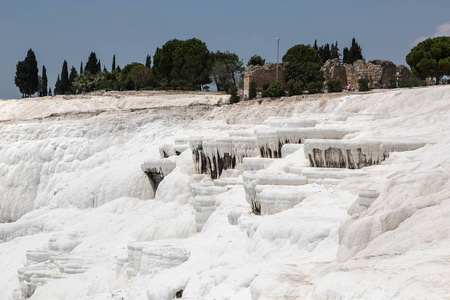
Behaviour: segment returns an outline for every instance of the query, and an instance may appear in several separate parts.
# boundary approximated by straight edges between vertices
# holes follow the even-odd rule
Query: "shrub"
[[[268,87],[269,89],[269,87],[271,83],[270,82],[266,82],[262,84],[262,92],[264,92]]]
[[[328,80],[327,83],[326,82],[328,92],[332,93],[335,92],[342,92],[341,82],[338,78],[338,80]]]
[[[221,84],[221,88],[223,92],[224,90],[228,95],[229,93],[229,89],[234,86],[236,86],[231,82],[225,82]]]
[[[231,86],[228,90],[230,95],[230,99],[229,100],[230,104],[236,103],[239,102],[240,99],[238,95],[237,94],[237,89],[238,91],[237,87],[233,86]]]
[[[403,79],[399,80],[399,87],[403,88],[410,87],[417,87],[418,85],[418,84],[417,80],[411,79]]]
[[[321,93],[324,86],[323,82],[321,81],[318,81],[314,82],[310,82],[307,87],[308,89],[308,94],[312,94]]]
[[[280,97],[285,95],[285,88],[283,84],[279,82],[273,82],[272,84],[271,82],[267,89],[265,89],[262,93],[262,97]]]
[[[389,80],[389,87],[392,88],[396,88],[397,86],[397,81],[395,77],[391,77]]]
[[[203,87],[204,92],[205,91],[209,91],[210,90],[210,86],[206,85],[204,86]]]
[[[359,91],[369,91],[369,85],[368,87],[369,81],[369,79],[363,78],[362,78],[358,80],[359,87]]]
[[[302,83],[297,81],[291,80],[290,79],[287,83],[288,95],[290,96],[297,95],[301,95],[303,92],[303,88]]]
[[[249,95],[249,99],[253,99],[256,98],[257,94],[257,86],[256,82],[252,82],[254,81],[250,82]]]

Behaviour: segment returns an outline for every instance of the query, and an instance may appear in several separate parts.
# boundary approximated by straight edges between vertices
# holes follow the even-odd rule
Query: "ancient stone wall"
[[[327,81],[331,79],[335,80],[339,79],[343,88],[350,83],[353,88],[359,89],[358,80],[362,78],[369,79],[369,88],[381,88],[389,86],[389,78],[396,77],[396,73],[399,72],[400,78],[405,79],[415,78],[407,67],[402,65],[396,66],[393,62],[382,60],[372,60],[368,62],[361,60],[356,61],[352,65],[341,63],[337,58],[326,62],[322,68]]]
[[[244,99],[249,99],[250,82],[255,82],[257,85],[257,92],[262,92],[262,85],[267,82],[276,82],[276,73],[277,63],[269,63],[264,66],[253,65],[246,68],[244,78]],[[284,63],[278,63],[278,81],[284,84],[286,83],[285,72],[285,67]]]
[[[416,78],[406,66],[402,65],[397,66],[390,61],[382,60],[372,60],[368,62],[361,60],[356,61],[352,65],[342,63],[337,59],[327,60],[321,69],[324,73],[325,80],[327,81],[331,79],[335,80],[340,79],[342,88],[344,88],[350,83],[351,87],[358,91],[359,87],[358,80],[362,78],[369,79],[369,88],[384,88],[389,86],[389,79],[396,76],[397,71],[402,79],[407,79]],[[276,63],[270,63],[262,67],[258,65],[247,67],[244,78],[244,99],[249,99],[249,94],[250,82],[256,82],[257,86],[257,92],[261,92],[263,84],[267,82],[275,82],[276,78]],[[278,78],[279,82],[286,84],[285,69],[285,63],[279,63]]]

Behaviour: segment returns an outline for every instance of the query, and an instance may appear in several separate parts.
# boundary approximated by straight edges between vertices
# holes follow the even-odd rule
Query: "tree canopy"
[[[414,75],[423,80],[429,77],[434,77],[437,86],[444,75],[450,75],[450,37],[436,37],[434,38],[430,38],[420,43],[414,47],[406,57],[406,61],[410,67]]]
[[[306,87],[309,83],[314,82],[324,81],[323,73],[320,69],[323,63],[321,58],[317,52],[314,48],[308,45],[304,45],[300,44],[293,47],[289,49],[282,59],[286,64],[286,69],[285,73],[288,80],[292,80],[301,84],[301,86]]]
[[[30,97],[38,91],[38,86],[39,82],[37,62],[36,57],[32,49],[30,48],[24,61],[19,61],[16,66],[16,70],[15,83],[21,92],[23,97],[26,96]]]
[[[193,38],[185,41],[174,39],[167,42],[161,48],[157,48],[153,58],[153,65],[152,70],[157,82],[162,85],[169,83],[173,85],[190,86],[197,86],[211,82],[209,76],[212,64],[211,58],[211,54],[205,43],[198,39]]]
[[[308,45],[299,44],[290,48],[283,57],[282,60],[283,62],[288,63],[307,62],[323,64],[321,58],[317,52],[312,47]]]
[[[257,65],[264,66],[265,64],[265,59],[262,59],[262,57],[258,55],[254,54],[249,60],[247,64],[247,66],[253,65]]]
[[[101,65],[99,59],[98,61],[95,52],[91,52],[87,62],[85,66],[84,71],[87,71],[91,73],[92,74],[96,74],[101,71]],[[81,71],[80,73],[82,73]]]
[[[353,37],[352,42],[350,49],[346,47],[343,50],[343,63],[352,64],[356,61],[360,59],[364,59],[362,53],[362,49]]]
[[[243,61],[239,59],[238,55],[234,53],[227,51],[223,52],[217,51],[212,54],[213,65],[211,71],[211,78],[215,83],[217,87],[218,91],[227,91],[229,87],[234,86],[236,87],[241,77],[240,76],[244,70]]]

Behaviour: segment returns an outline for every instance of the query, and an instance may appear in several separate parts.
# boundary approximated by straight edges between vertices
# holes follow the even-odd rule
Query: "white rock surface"
[[[225,106],[194,105],[214,103],[214,95],[159,96],[159,100],[151,105],[147,97],[107,97],[66,99],[62,98],[0,101],[0,249],[0,299],[18,299],[35,287],[32,300],[65,299],[115,300],[120,299],[171,299],[183,289],[183,299],[443,299],[450,295],[448,254],[450,235],[448,223],[450,216],[450,169],[449,86],[434,87],[390,90],[365,94],[342,94],[342,98],[305,101],[286,97],[281,101],[245,102]],[[345,172],[317,174],[317,179],[328,180],[338,177],[335,185],[311,184],[285,187],[261,185],[270,208],[276,209],[277,198],[300,202],[287,210],[261,216],[252,214],[242,185],[227,185],[222,193],[216,195],[215,206],[201,232],[197,231],[190,184],[212,183],[208,177],[201,176],[190,182],[195,170],[192,154],[186,151],[179,156],[177,166],[161,183],[154,201],[148,181],[140,167],[145,160],[159,157],[159,144],[173,143],[175,137],[205,136],[236,137],[249,135],[229,133],[251,131],[269,115],[321,121],[312,128],[358,129],[345,137],[344,141],[426,141],[426,146],[410,151],[385,143],[389,156],[381,165],[366,166],[361,170],[338,170]],[[165,242],[174,241],[173,247],[189,250],[189,259],[176,267],[161,269],[155,274],[128,276],[128,244],[137,241]],[[296,153],[271,161],[248,157],[248,170],[257,170],[261,168],[298,175],[310,169]],[[315,189],[303,199],[283,191],[307,188]],[[363,171],[365,176],[343,176],[348,171]],[[354,213],[350,210],[356,203],[359,209]],[[28,251],[31,264],[26,266]]]

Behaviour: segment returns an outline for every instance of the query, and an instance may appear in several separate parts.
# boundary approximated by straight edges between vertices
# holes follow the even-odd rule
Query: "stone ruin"
[[[369,88],[385,88],[389,86],[389,79],[396,76],[397,71],[402,79],[410,79],[415,78],[407,67],[403,65],[396,65],[390,61],[382,60],[372,60],[368,62],[361,60],[355,61],[352,65],[342,63],[337,59],[333,59],[325,62],[325,63],[321,69],[324,73],[325,78],[327,81],[331,79],[335,80],[339,79],[343,88],[349,83],[356,89],[359,89],[358,80],[364,78],[369,80]]]
[[[255,82],[257,85],[257,92],[262,92],[262,85],[267,82],[276,82],[276,75],[277,63],[269,63],[263,66],[257,65],[251,65],[246,68],[244,78],[244,99],[249,99],[250,82]],[[278,63],[278,81],[284,84],[286,83],[285,72],[285,67],[284,63]]]
[[[396,76],[397,71],[402,79],[413,79],[415,78],[410,69],[403,65],[396,65],[390,61],[382,60],[370,60],[368,63],[362,60],[358,60],[352,64],[345,64],[336,59],[332,59],[325,62],[321,69],[324,73],[324,76],[327,81],[331,79],[335,80],[339,79],[343,89],[349,82],[354,89],[359,89],[358,80],[362,78],[369,78],[369,88],[384,88],[389,86],[389,79]],[[263,83],[276,81],[276,63],[270,63],[263,66],[250,66],[245,70],[244,81],[244,99],[249,99],[250,82],[255,82],[257,85],[257,92],[261,92]],[[285,63],[278,63],[278,81],[284,84],[287,82],[285,75]]]

